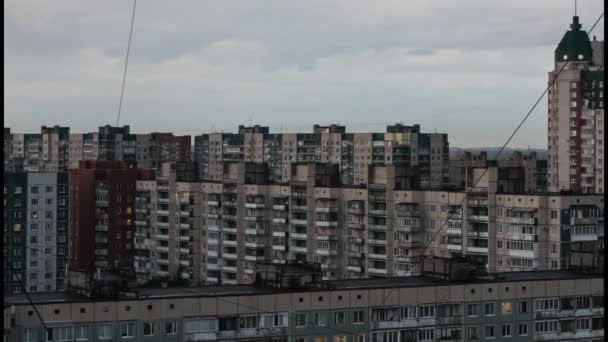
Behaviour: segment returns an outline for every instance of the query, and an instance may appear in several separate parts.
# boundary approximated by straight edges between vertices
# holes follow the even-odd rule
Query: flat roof
[[[452,282],[426,276],[381,278],[353,279],[326,281],[320,282],[328,286],[316,288],[278,289],[251,284],[247,285],[219,285],[199,287],[138,288],[133,290],[137,294],[135,298],[129,298],[119,299],[124,301],[137,300],[171,298],[186,298],[255,295],[304,292],[367,289],[422,287],[444,285],[480,284],[525,281],[563,280],[603,278],[603,275],[592,275],[557,270],[550,271],[505,272],[495,274],[495,278],[482,279],[471,282]],[[108,298],[89,298],[62,292],[30,293],[33,303],[40,304],[84,302],[97,302],[116,301],[116,299]],[[24,294],[4,296],[4,305],[26,305],[30,303]]]

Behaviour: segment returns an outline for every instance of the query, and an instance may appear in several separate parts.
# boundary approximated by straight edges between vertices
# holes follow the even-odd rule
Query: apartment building
[[[140,289],[131,299],[88,299],[57,293],[43,297],[33,293],[32,299],[47,328],[43,327],[32,307],[23,295],[5,297],[4,320],[4,341],[77,340],[100,341],[200,341],[347,342],[470,341],[488,340],[497,341],[604,341],[604,278],[597,276],[576,274],[560,271],[502,273],[492,280],[448,283],[427,277],[347,280],[320,283],[317,288],[309,287],[276,289],[257,285],[228,285],[197,288],[166,288]]]
[[[132,273],[134,260],[133,231],[135,192],[136,180],[154,177],[152,170],[138,170],[135,162],[117,161],[81,161],[79,169],[70,169],[70,249],[69,266],[71,270],[91,272],[96,269],[107,270],[119,270]]]
[[[376,165],[369,168],[367,186],[341,186],[338,164],[291,163],[290,183],[273,184],[268,181],[270,172],[265,164],[228,162],[222,166],[223,181],[193,180],[197,170],[191,167],[186,176],[181,176],[167,164],[163,166],[164,173],[154,181],[137,181],[138,200],[143,206],[137,208],[136,229],[140,243],[136,241],[139,258],[140,283],[154,278],[187,280],[194,284],[226,284],[251,283],[257,262],[284,263],[288,261],[320,262],[324,279],[403,276],[419,274],[419,258],[424,255],[449,257],[453,252],[467,255],[482,263],[489,272],[501,271],[563,269],[568,266],[570,245],[578,241],[595,241],[596,249],[603,249],[603,196],[587,194],[524,193],[525,178],[522,168],[477,168],[470,171],[477,184],[466,191],[420,189],[419,175],[414,169],[392,165]]]
[[[10,128],[5,128],[4,133],[4,169],[8,172],[66,172],[71,168],[78,168],[80,160],[116,160],[137,161],[142,168],[153,168],[163,162],[174,161],[186,161],[191,159],[191,136],[175,136],[171,133],[131,134],[129,126],[115,127],[107,125],[99,127],[97,132],[81,133],[70,133],[70,128],[57,126],[51,127],[42,126],[40,133],[26,134],[11,133]]]
[[[23,293],[23,286],[29,292],[50,292],[65,290],[68,252],[69,193],[68,192],[69,182],[67,173],[44,173],[40,172],[16,173],[4,172],[4,290],[6,294]]]
[[[41,126],[41,134],[24,134],[10,133],[10,129],[5,129],[5,171],[10,172],[65,172],[69,162],[69,127],[63,127],[57,126],[51,127]]]
[[[270,182],[275,183],[288,182],[290,178],[290,164],[296,162],[309,162],[326,163],[339,165],[342,184],[356,185],[368,183],[368,166],[381,164],[398,165],[409,165],[416,168],[420,174],[421,188],[440,188],[448,182],[449,146],[446,133],[420,133],[420,125],[408,126],[397,124],[387,127],[387,133],[347,133],[344,126],[333,125],[327,126],[313,125],[313,133],[292,133],[270,134],[268,127],[255,126],[249,127],[239,126],[239,133],[217,133],[205,134],[195,137],[195,150],[194,159],[199,165],[201,179],[221,180],[223,173],[223,163],[227,161],[263,162],[269,165]]]
[[[502,159],[496,160],[498,167],[519,167],[523,168],[525,180],[524,185],[526,192],[547,192],[547,160],[538,158],[536,152],[531,152],[526,154],[516,151]],[[467,151],[449,160],[449,186],[455,189],[464,189],[467,181],[467,174],[469,184],[475,181],[471,179],[472,174],[467,173],[466,169],[479,168],[483,168],[487,166],[489,161],[487,152],[483,151],[478,154],[474,154]]]
[[[549,91],[548,96],[548,186],[550,191],[572,190],[587,193],[604,193],[604,173],[604,89],[603,85],[604,75],[604,41],[591,40],[579,21],[579,17],[573,16],[573,22],[555,50],[555,69],[548,74]]]

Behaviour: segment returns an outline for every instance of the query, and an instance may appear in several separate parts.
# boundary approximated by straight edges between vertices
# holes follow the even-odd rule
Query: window
[[[416,308],[412,306],[408,306],[406,307],[402,307],[400,310],[400,315],[402,320],[405,319],[411,319],[416,317],[415,312],[415,310]]]
[[[365,335],[354,335],[352,338],[352,342],[365,342]]]
[[[434,329],[421,329],[419,330],[418,331],[418,340],[421,341],[432,341],[434,338]]]
[[[239,323],[240,329],[254,329],[258,327],[258,317],[256,316],[245,316],[240,318]]]
[[[492,338],[496,337],[495,336],[494,326],[485,326],[484,329],[484,335],[486,339]]]
[[[432,305],[426,305],[422,306],[419,306],[418,309],[418,317],[423,318],[427,318],[436,316],[435,315],[435,307]]]
[[[296,323],[296,327],[305,327],[306,325],[306,315],[304,314],[296,314],[295,319]]]
[[[49,193],[53,192],[53,187],[51,186],[46,186],[46,192]]]
[[[186,333],[194,333],[212,331],[216,330],[216,320],[214,319],[194,319],[196,320],[192,320],[186,321]]]
[[[502,337],[511,337],[511,325],[502,325]]]
[[[103,325],[99,327],[99,339],[112,339],[112,326],[110,325]]]
[[[338,336],[334,336],[334,342],[346,342],[346,336],[340,335]]]
[[[59,328],[51,328],[47,329],[47,341],[70,341],[74,339],[73,335],[74,331],[73,327],[61,327]]]
[[[345,323],[345,312],[343,311],[339,311],[341,312],[335,312],[334,315],[334,324],[339,325],[344,325]]]
[[[314,338],[314,342],[326,342],[325,337],[323,336],[318,336]]]
[[[144,322],[143,329],[143,335],[146,336],[154,336],[155,334],[155,327],[154,322]]]
[[[590,330],[591,322],[591,320],[587,318],[583,318],[585,319],[577,319],[576,322],[576,330]]]
[[[495,313],[495,303],[485,303],[484,306],[484,314],[487,315],[494,315]]]
[[[539,321],[535,323],[535,332],[538,333],[544,333],[557,332],[558,330],[558,322],[560,321],[554,320],[550,321]]]
[[[478,340],[478,334],[477,327],[468,327],[467,330],[467,335],[469,340]]]
[[[363,324],[365,321],[364,315],[364,311],[362,310],[358,310],[360,311],[354,311],[353,314],[353,323],[356,324]]]
[[[477,316],[477,304],[467,304],[467,314],[469,317],[476,316]]]
[[[604,317],[595,317],[593,318],[592,319],[592,330],[604,330],[605,325],[604,322]]]
[[[529,309],[528,307],[529,303],[528,301],[521,301],[519,304],[519,312],[522,313],[528,313]]]
[[[587,309],[591,307],[590,304],[590,297],[577,297],[576,300],[576,309]]]
[[[173,335],[177,334],[177,322],[175,321],[166,321],[165,324],[165,335]]]
[[[322,314],[317,312],[318,313],[314,313],[314,321],[316,326],[325,326],[325,321]]]
[[[528,324],[522,323],[521,322],[518,326],[518,335],[521,336],[527,336],[528,334]]]
[[[503,302],[502,305],[502,314],[505,315],[510,315],[511,313],[511,309],[512,303],[510,302]]]
[[[540,299],[536,301],[536,311],[545,311],[558,310],[559,308],[559,300],[556,298],[552,298],[550,299]]]
[[[121,338],[131,338],[135,337],[135,323],[131,322],[127,323],[123,323],[121,326]]]
[[[35,329],[26,329],[24,333],[24,342],[36,342],[40,341],[37,339],[37,330]]]
[[[38,192],[38,186],[33,186],[32,185],[31,190],[30,192],[34,194],[37,194]]]

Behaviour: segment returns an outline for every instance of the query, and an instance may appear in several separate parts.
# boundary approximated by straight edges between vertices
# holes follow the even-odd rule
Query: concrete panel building
[[[141,289],[128,299],[85,299],[60,293],[31,296],[48,329],[44,328],[25,296],[5,296],[4,321],[4,341],[77,340],[100,341],[208,341],[344,342],[387,341],[397,342],[420,341],[473,341],[486,340],[509,341],[560,341],[583,340],[597,342],[604,340],[604,280],[601,276],[582,275],[559,271],[503,273],[485,281],[457,282],[450,283],[426,277],[332,281],[319,284],[318,288],[278,289],[252,285],[230,285],[195,288],[167,288]]]

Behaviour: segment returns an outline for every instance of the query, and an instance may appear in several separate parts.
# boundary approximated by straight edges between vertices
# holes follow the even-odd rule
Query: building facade
[[[526,192],[547,192],[547,160],[537,158],[537,153],[533,152],[526,154],[517,151],[509,155],[496,161],[497,167],[518,167],[523,169],[524,177],[524,188]],[[466,169],[472,170],[474,168],[483,168],[487,166],[490,161],[487,156],[487,152],[482,152],[478,154],[474,154],[468,151],[449,160],[449,186],[454,189],[464,189],[467,183],[472,185],[472,174],[468,174]]]
[[[278,290],[251,285],[171,289],[141,289],[133,298],[122,300],[101,299],[85,300],[60,294],[46,298],[32,297],[49,330],[45,329],[24,296],[5,297],[4,322],[4,341],[11,341],[70,340],[85,341],[201,341],[346,342],[477,341],[604,341],[604,278],[552,271],[502,274],[495,280],[447,283],[419,277],[384,280],[348,280],[331,282],[331,288]]]
[[[263,162],[269,165],[270,182],[277,183],[288,182],[290,178],[290,164],[297,162],[313,162],[339,165],[342,184],[352,185],[367,184],[369,166],[382,164],[412,166],[418,170],[422,188],[440,188],[448,183],[449,144],[446,133],[421,133],[419,125],[407,126],[396,124],[387,127],[387,133],[346,133],[345,127],[336,125],[324,126],[314,125],[312,133],[290,133],[270,134],[268,127],[253,126],[249,127],[239,126],[239,133],[213,133],[196,136],[194,158],[199,165],[200,179],[221,180],[223,173],[223,164],[228,161]]]
[[[566,32],[555,51],[555,69],[548,74],[549,91],[548,96],[548,181],[549,191],[571,190],[588,193],[604,193],[604,110],[603,106],[604,98],[603,76],[604,70],[604,41],[591,40],[579,22],[579,18],[575,16],[570,30]]]
[[[71,270],[86,271],[92,271],[96,269],[132,272],[134,256],[133,235],[135,188],[137,178],[151,176],[145,172],[138,170],[135,162],[115,161],[80,161],[80,168],[70,170],[70,196],[72,200],[70,204],[70,251],[69,266]]]
[[[603,248],[604,224],[603,197],[599,195],[524,192],[525,178],[521,168],[505,168],[471,169],[472,178],[480,181],[467,192],[450,190],[421,190],[417,188],[417,173],[392,165],[370,167],[368,185],[364,187],[342,186],[337,165],[298,163],[291,164],[291,182],[284,184],[268,183],[269,171],[263,164],[234,162],[223,164],[223,181],[192,181],[195,169],[186,177],[178,175],[168,164],[163,167],[163,174],[155,180],[137,182],[136,229],[137,268],[140,272],[140,283],[156,278],[186,280],[194,284],[236,284],[253,282],[256,262],[284,263],[288,261],[320,262],[324,279],[404,276],[418,274],[419,257],[426,255],[449,257],[454,252],[474,257],[491,272],[501,271],[562,269],[568,266],[569,245],[577,241],[595,241],[597,248]]]
[[[64,290],[66,283],[68,248],[69,200],[69,182],[67,173],[43,173],[39,172],[21,173],[5,173],[4,198],[4,290],[6,294],[23,293],[23,286],[29,292],[48,292]]]

